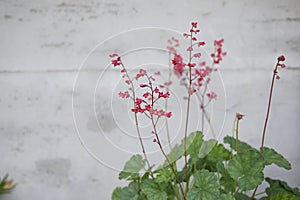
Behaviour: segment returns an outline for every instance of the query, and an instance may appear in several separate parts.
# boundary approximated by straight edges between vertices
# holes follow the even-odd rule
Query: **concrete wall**
[[[140,27],[161,27],[184,32],[192,21],[198,21],[204,38],[209,41],[221,37],[225,38],[225,49],[229,53],[220,70],[227,96],[227,104],[225,108],[226,114],[222,135],[231,134],[232,122],[236,111],[245,113],[246,117],[241,123],[241,138],[248,141],[255,146],[259,146],[273,66],[278,55],[283,54],[287,57],[287,68],[280,71],[281,80],[276,82],[270,122],[268,128],[266,145],[274,147],[291,161],[293,168],[290,172],[274,167],[267,169],[266,173],[277,178],[285,178],[290,185],[300,187],[300,152],[298,142],[300,138],[299,130],[300,112],[299,100],[300,96],[300,65],[299,61],[300,49],[300,4],[298,0],[279,1],[239,0],[209,1],[211,0],[163,1],[158,0],[146,1],[89,0],[83,1],[45,0],[41,1],[27,0],[0,0],[0,111],[0,177],[8,172],[19,184],[13,193],[2,198],[11,200],[28,199],[60,200],[65,199],[109,199],[113,188],[124,183],[117,180],[118,172],[98,162],[86,151],[78,137],[72,114],[72,89],[80,65],[92,49],[103,40],[122,31]],[[102,128],[103,134],[112,135],[110,139],[117,139],[113,134],[118,130],[110,111],[110,91],[103,91],[98,99],[100,104],[96,109],[106,127]],[[92,140],[84,131],[97,132],[97,121],[87,119],[92,113],[85,113],[85,107],[80,107],[80,112],[76,112],[75,116],[80,122],[79,132],[84,140]],[[127,157],[119,160],[120,155],[94,141],[89,148],[96,157],[102,155],[111,162],[121,167]],[[99,66],[93,57],[93,68],[101,71],[105,69],[99,57]],[[115,74],[107,73],[106,81],[118,81]],[[86,81],[84,88],[93,89]],[[121,117],[129,113],[117,112]],[[133,146],[125,142],[123,148]],[[120,138],[115,144],[123,144]],[[151,40],[151,35],[144,40]],[[133,147],[132,152],[138,151]]]

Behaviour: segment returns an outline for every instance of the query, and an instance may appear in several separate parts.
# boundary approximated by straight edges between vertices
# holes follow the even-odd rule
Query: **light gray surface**
[[[12,194],[2,198],[15,200],[24,199],[75,199],[109,199],[111,192],[115,186],[123,184],[117,180],[117,172],[99,163],[90,156],[80,143],[73,120],[71,96],[74,81],[81,62],[97,44],[113,35],[129,29],[140,27],[159,27],[173,29],[183,33],[192,20],[198,21],[204,38],[210,40],[221,37],[225,38],[225,49],[229,52],[220,70],[227,96],[226,118],[222,134],[231,134],[232,122],[236,111],[247,115],[240,125],[241,138],[248,141],[255,146],[259,146],[273,66],[277,56],[282,53],[286,55],[287,68],[280,71],[281,80],[276,82],[270,120],[267,133],[266,144],[277,149],[292,162],[293,169],[289,172],[272,166],[266,173],[278,178],[284,178],[293,186],[300,187],[299,127],[300,115],[299,97],[300,85],[299,57],[300,53],[300,1],[263,1],[258,0],[248,1],[161,1],[157,0],[147,1],[55,1],[51,0],[39,1],[11,1],[1,0],[0,5],[0,92],[0,122],[0,176],[7,172],[19,183],[16,189]],[[103,104],[97,108],[104,117],[105,133],[110,134],[116,131],[114,123],[109,121],[109,97],[103,92]],[[97,123],[92,120],[86,124],[87,129],[96,131]],[[107,149],[100,148],[109,158],[114,158]],[[105,69],[99,59],[99,69]]]

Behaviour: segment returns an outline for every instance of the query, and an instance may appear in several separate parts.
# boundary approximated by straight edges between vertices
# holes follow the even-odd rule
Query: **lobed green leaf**
[[[147,179],[149,180],[143,180],[143,182],[141,184],[141,191],[146,195],[148,200],[167,200],[167,193],[161,189],[157,183],[153,180],[151,179]]]
[[[251,150],[255,149],[245,142],[243,142],[239,140],[238,141],[238,148],[240,153],[243,152],[250,150]],[[235,150],[236,148],[236,139],[233,137],[229,136],[225,136],[223,141],[225,142],[223,143],[226,143],[230,145],[231,149]]]
[[[194,176],[194,184],[187,194],[187,199],[190,200],[212,200],[219,199],[220,195],[219,188],[216,175],[214,173],[210,172],[207,170],[199,170]]]
[[[269,165],[274,164],[278,166],[289,170],[290,168],[291,170],[291,165],[289,161],[282,156],[281,154],[277,153],[274,149],[266,147],[264,147],[263,154],[262,154],[265,160],[266,165]]]
[[[267,178],[264,179],[269,183],[270,186],[267,188],[266,189],[266,193],[270,196],[276,195],[282,193],[287,193],[298,197],[299,199],[300,197],[300,190],[297,188],[291,188],[286,182],[279,180],[275,180],[267,177]]]
[[[127,161],[123,169],[119,174],[119,179],[138,179],[139,177],[139,171],[145,167],[145,162],[146,162],[142,157],[141,155],[135,155],[131,157],[130,160]]]
[[[121,190],[119,195],[120,199],[121,200],[137,200],[139,199],[139,195],[140,187],[138,182],[134,181],[129,184],[129,185],[125,187]]]
[[[261,154],[256,150],[250,150],[240,153],[240,152],[235,155],[232,160],[229,161],[228,166],[228,172],[232,178],[237,180],[238,187],[243,191],[247,191],[253,189],[258,185],[261,184],[264,178],[263,171],[265,164],[264,160]]]

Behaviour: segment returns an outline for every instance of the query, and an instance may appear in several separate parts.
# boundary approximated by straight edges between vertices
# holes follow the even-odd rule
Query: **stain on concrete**
[[[292,38],[286,41],[286,45],[287,43],[288,45],[291,49],[293,51],[295,51],[300,52],[300,37],[295,37],[293,38]]]
[[[99,131],[101,130],[105,132],[109,132],[115,128],[116,127],[112,112],[112,110],[110,104],[105,100],[104,100],[97,104],[95,113],[91,114],[88,120],[87,124],[87,128],[92,131]]]
[[[10,15],[6,15],[8,14],[4,15],[4,19],[7,20],[14,18]]]
[[[61,158],[54,158],[50,159],[42,159],[35,162],[35,169],[36,169],[35,173],[42,183],[44,182],[48,184],[52,184],[58,187],[65,183],[69,180],[69,172],[71,168],[71,163],[69,159]]]
[[[299,22],[300,20],[300,18],[296,17],[296,18],[291,17],[287,17],[285,18],[274,18],[262,20],[252,19],[248,20],[248,22],[253,23],[269,23],[284,22]]]

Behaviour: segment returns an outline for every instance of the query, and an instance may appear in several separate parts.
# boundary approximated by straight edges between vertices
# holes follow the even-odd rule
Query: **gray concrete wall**
[[[0,111],[0,176],[7,172],[19,183],[13,193],[2,198],[15,200],[24,199],[54,199],[58,200],[67,199],[109,199],[113,188],[124,183],[117,180],[118,172],[98,162],[86,151],[78,137],[72,114],[72,89],[79,67],[84,59],[95,46],[109,37],[122,31],[140,27],[159,27],[177,30],[183,33],[191,21],[198,21],[205,39],[210,40],[221,37],[225,38],[225,49],[229,52],[220,70],[227,96],[226,115],[222,135],[231,134],[232,122],[236,111],[245,113],[246,117],[241,123],[241,138],[248,141],[255,146],[259,146],[273,66],[278,55],[283,54],[287,57],[287,68],[280,71],[281,80],[276,82],[274,97],[266,144],[275,148],[290,160],[293,168],[290,172],[274,167],[267,169],[266,173],[277,178],[284,178],[290,185],[300,187],[299,127],[300,115],[299,95],[300,87],[300,65],[299,61],[300,49],[300,4],[298,0],[279,1],[243,0],[206,1],[202,0],[172,1],[144,1],[130,0],[126,1],[108,0],[97,1],[93,0],[81,1],[45,0],[41,1],[27,0],[0,0]],[[101,106],[97,107],[105,125],[103,134],[112,134],[117,130],[114,123],[107,125],[111,116],[109,107],[110,93],[106,90],[99,98]],[[123,160],[118,160],[120,156],[96,143],[92,144],[101,156],[105,154],[109,162],[114,162],[122,167]],[[86,129],[97,134],[96,121],[86,119]],[[108,73],[107,81],[117,81],[115,74]],[[95,63],[97,70],[103,70],[99,58],[99,66]],[[126,141],[123,147],[132,147]],[[126,117],[127,112],[117,114]],[[115,144],[123,144],[121,140]],[[88,82],[84,87],[89,88]],[[82,106],[80,111],[86,110]]]

